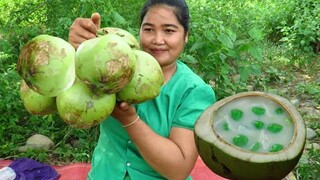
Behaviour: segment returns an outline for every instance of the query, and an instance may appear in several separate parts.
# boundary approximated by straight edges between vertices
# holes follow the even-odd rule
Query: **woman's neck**
[[[164,77],[164,84],[166,84],[172,77],[176,71],[177,67],[177,65],[175,61],[174,63],[160,67],[162,68],[162,70]]]

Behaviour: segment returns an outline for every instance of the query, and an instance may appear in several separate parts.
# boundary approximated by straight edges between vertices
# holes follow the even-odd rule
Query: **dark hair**
[[[144,5],[141,11],[140,16],[140,26],[146,14],[150,8],[156,5],[166,5],[175,8],[175,12],[174,13],[176,16],[179,22],[183,27],[186,33],[187,32],[189,31],[189,18],[190,20],[189,13],[189,9],[187,3],[184,1],[186,0],[147,0]]]

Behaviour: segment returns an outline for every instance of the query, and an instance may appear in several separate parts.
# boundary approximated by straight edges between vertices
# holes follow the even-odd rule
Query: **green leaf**
[[[222,33],[222,35],[221,33],[218,37],[218,40],[225,46],[231,49],[235,46],[234,45],[230,38],[229,39],[229,35],[228,37],[227,35]]]
[[[111,13],[112,18],[117,22],[121,24],[125,24],[128,22],[125,20],[126,19],[122,17],[118,12],[114,11]]]
[[[252,64],[254,65],[250,65],[251,71],[252,74],[259,75],[261,74],[260,67],[258,64]]]
[[[233,31],[228,31],[229,38],[230,38],[232,42],[235,42],[237,38],[236,32],[235,34]]]
[[[185,62],[192,64],[196,64],[199,62],[191,55],[186,55],[184,59]]]
[[[228,53],[227,54],[232,57],[236,59],[236,60],[240,60],[241,58],[240,54],[236,53],[238,52],[232,49],[229,49]]]
[[[86,12],[87,14],[88,8],[89,6],[86,4],[84,4],[81,10],[80,15],[81,16],[85,16]]]
[[[252,28],[248,33],[250,36],[250,37],[254,39],[254,41],[259,41],[263,39],[263,34],[262,30],[256,28]]]
[[[244,45],[240,46],[239,51],[241,52],[248,51],[249,50],[251,46],[247,44],[242,44]]]
[[[219,53],[219,58],[224,62],[227,57],[228,56],[223,53]]]
[[[239,72],[241,81],[246,82],[247,82],[248,79],[251,71],[249,67],[245,66],[240,68],[239,67]]]
[[[251,56],[260,61],[262,60],[262,53],[260,48],[251,46],[249,49],[249,52]]]
[[[202,48],[204,45],[205,44],[201,41],[196,41],[192,46],[190,50],[190,52],[193,52],[197,50]]]
[[[211,42],[212,41],[214,41],[214,35],[212,31],[210,30],[206,30],[204,33],[205,37]]]

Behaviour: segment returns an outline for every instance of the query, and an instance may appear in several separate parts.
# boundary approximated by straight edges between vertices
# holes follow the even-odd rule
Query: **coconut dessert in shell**
[[[281,179],[287,176],[294,168],[297,164],[303,152],[306,139],[306,128],[303,119],[295,107],[286,99],[278,95],[262,92],[244,92],[228,97],[217,102],[204,111],[195,124],[195,138],[196,144],[199,154],[208,168],[220,176],[231,179],[251,180],[252,179],[260,180],[267,179]]]

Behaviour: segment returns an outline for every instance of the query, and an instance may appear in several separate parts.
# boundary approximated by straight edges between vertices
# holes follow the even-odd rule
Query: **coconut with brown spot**
[[[75,79],[75,50],[72,45],[63,39],[49,35],[43,34],[37,36],[26,43],[26,45],[21,49],[18,60],[17,67],[18,73],[31,89],[44,96],[53,97],[66,90],[72,85]]]
[[[155,58],[147,52],[139,50],[134,50],[136,57],[136,67],[134,75],[131,81],[123,88],[116,94],[119,101],[124,101],[131,104],[136,104],[141,103],[148,100],[156,98],[160,94],[161,88],[164,82],[164,76],[161,67]]]
[[[135,64],[136,58],[134,53],[132,49],[123,39],[118,36],[114,34],[107,34],[107,35],[84,41],[78,48],[76,52],[76,72],[77,76],[89,86],[93,92],[109,93],[111,94],[117,92],[127,84],[129,83],[133,76],[135,68]]]
[[[46,115],[53,114],[57,112],[56,103],[56,97],[50,97],[44,96],[34,91],[28,87],[24,80],[21,80],[20,87],[20,97],[22,101],[24,106],[29,113],[35,115]]]
[[[98,124],[111,114],[114,108],[116,100],[115,94],[94,94],[87,85],[85,85],[82,81],[77,78],[73,86],[66,91],[62,93],[57,96],[57,106],[58,112],[62,120],[66,123],[70,125],[75,128],[86,129],[94,126]]]
[[[117,27],[105,27],[100,29],[99,29],[97,33],[97,36],[102,36],[108,34],[115,34],[122,38],[132,49],[140,49],[140,45],[138,41],[135,36],[128,31]]]

